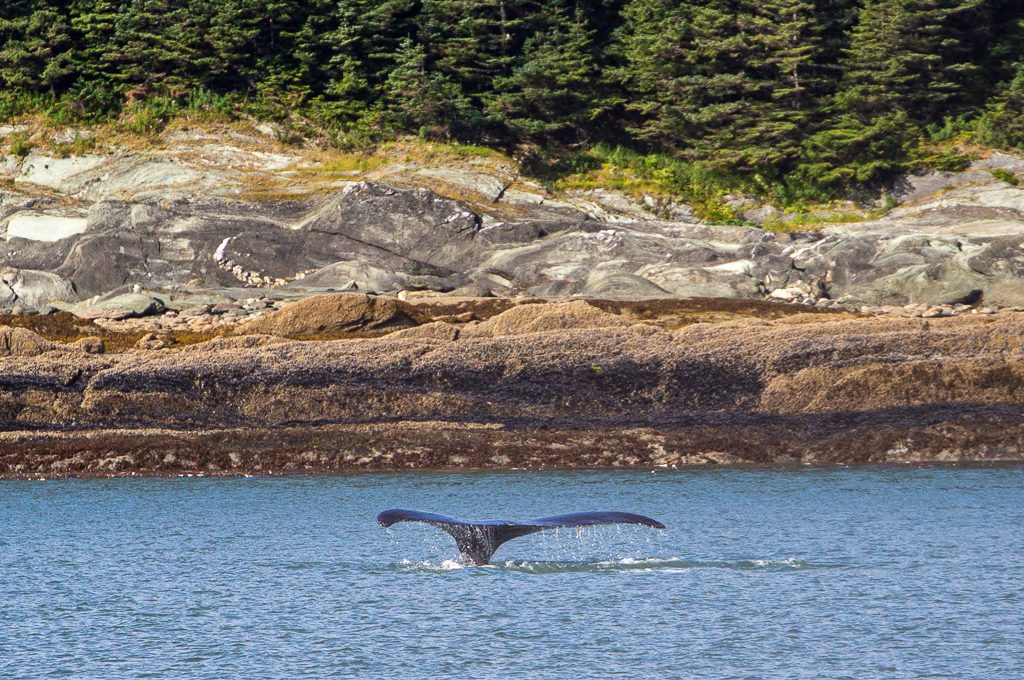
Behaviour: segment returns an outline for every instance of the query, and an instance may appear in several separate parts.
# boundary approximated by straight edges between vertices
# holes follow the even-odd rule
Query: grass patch
[[[990,173],[994,178],[1011,186],[1019,186],[1019,179],[1016,174],[1009,170],[1002,168],[990,170]]]
[[[871,218],[871,214],[846,211],[839,212],[824,213],[822,212],[789,214],[783,218],[769,221],[763,225],[764,230],[779,232],[795,232],[816,231],[828,225],[863,222]]]
[[[29,140],[29,134],[24,132],[20,132],[12,135],[9,147],[10,153],[20,158],[26,158],[33,148],[33,144]]]
[[[691,206],[698,217],[707,223],[733,225],[748,224],[728,202],[728,195],[740,193],[751,195],[761,194],[748,179],[718,170],[704,163],[681,160],[662,154],[643,154],[623,147],[598,144],[585,151],[550,160],[543,159],[529,168],[551,189],[557,191],[586,190],[600,188],[616,190],[640,200],[649,195],[664,202],[681,201]]]

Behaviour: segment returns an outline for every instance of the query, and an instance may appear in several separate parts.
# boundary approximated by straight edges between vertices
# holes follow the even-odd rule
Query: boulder
[[[73,306],[67,309],[79,317],[86,319],[106,319],[115,320],[161,314],[165,311],[166,307],[161,299],[140,293],[127,293],[104,299],[86,301]]]
[[[57,275],[49,272],[7,267],[0,270],[0,280],[12,291],[21,305],[33,308],[40,308],[50,302],[71,302],[78,299],[73,287],[68,281]]]
[[[135,349],[146,350],[156,350],[165,349],[173,346],[178,343],[172,336],[165,334],[161,334],[150,332],[142,336],[135,344]]]
[[[69,347],[90,354],[103,354],[105,351],[105,344],[101,338],[96,336],[87,336],[76,341],[70,344]]]
[[[482,251],[475,238],[481,227],[481,218],[464,203],[444,198],[427,189],[404,189],[365,182],[351,186],[331,198],[300,226],[303,231],[344,236],[356,242],[374,247],[388,253],[446,270],[462,269],[478,259]]]
[[[320,334],[368,332],[415,326],[415,321],[409,316],[406,304],[394,298],[352,293],[315,296],[291,303],[280,309],[239,325],[236,330],[237,334],[265,334],[286,337],[297,337]]]
[[[601,328],[629,327],[631,323],[620,316],[603,311],[581,300],[571,302],[550,304],[525,304],[514,307],[474,326],[463,329],[460,336],[469,338],[520,335],[543,332]]]
[[[28,357],[35,356],[52,349],[52,344],[31,330],[7,326],[0,326],[0,357]]]

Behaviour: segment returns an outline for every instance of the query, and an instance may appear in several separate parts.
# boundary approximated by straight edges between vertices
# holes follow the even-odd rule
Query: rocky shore
[[[898,204],[887,211],[841,206],[813,228],[800,229],[778,210],[743,197],[729,197],[749,225],[703,225],[680,200],[597,189],[556,192],[518,173],[513,164],[495,156],[447,156],[443,165],[392,159],[352,170],[251,134],[177,131],[147,149],[106,149],[64,158],[38,149],[0,164],[0,477],[149,474],[227,474],[420,468],[1018,461],[1024,459],[1024,190],[1006,179],[1024,171],[1024,159],[992,153],[965,172],[909,176],[897,189]]]
[[[457,309],[349,294],[304,299],[209,339],[170,336],[160,348],[106,352],[102,335],[90,341],[58,342],[26,328],[4,328],[0,348],[0,475],[8,477],[125,474],[225,474],[408,468],[638,466],[1021,460],[1024,455],[1024,314],[1005,312],[930,319],[831,312],[791,313],[791,306],[725,301],[677,302],[667,305],[616,302],[496,303],[493,299],[463,300]]]

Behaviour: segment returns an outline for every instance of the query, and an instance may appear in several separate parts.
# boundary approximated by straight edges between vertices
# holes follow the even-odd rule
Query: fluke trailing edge
[[[545,530],[567,527],[580,527],[610,524],[636,524],[661,529],[666,528],[661,522],[642,515],[614,511],[574,513],[545,517],[518,522],[503,520],[468,520],[437,514],[404,509],[392,509],[381,512],[377,517],[378,524],[386,528],[400,522],[418,521],[440,528],[453,537],[460,552],[463,561],[477,565],[487,564],[495,551],[504,543],[512,539]]]

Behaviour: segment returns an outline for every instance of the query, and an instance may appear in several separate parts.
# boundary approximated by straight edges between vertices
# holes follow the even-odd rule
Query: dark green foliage
[[[39,112],[53,124],[116,118],[128,130],[152,135],[178,114],[222,118],[246,114],[277,119],[288,129],[314,123],[342,143],[372,142],[407,132],[437,139],[461,139],[508,147],[526,144],[543,159],[585,145],[637,150],[628,165],[656,157],[662,175],[669,166],[690,195],[705,195],[692,187],[733,182],[789,202],[843,193],[857,185],[879,186],[894,174],[921,165],[957,167],[966,161],[953,145],[969,139],[1005,148],[1024,148],[1024,3],[1015,0],[219,0],[7,0],[0,4],[0,119]]]
[[[577,7],[571,17],[563,8],[555,6],[547,16],[549,27],[528,39],[524,45],[522,60],[507,76],[497,78],[493,81],[495,92],[487,100],[487,111],[497,121],[503,124],[520,139],[540,141],[583,142],[588,138],[592,122],[602,113],[597,86],[600,74],[594,52],[594,36],[581,9]]]
[[[426,53],[423,46],[406,39],[400,47],[395,64],[384,84],[382,97],[385,108],[384,121],[396,130],[418,130],[422,136],[437,139],[447,139],[475,127],[476,112],[458,84],[442,73],[428,70],[426,64]]]
[[[820,131],[807,139],[799,175],[810,183],[845,190],[856,184],[875,184],[907,166],[927,124],[941,122],[945,114],[962,112],[970,96],[970,82],[977,77],[977,67],[968,60],[968,47],[965,43],[963,25],[985,0],[867,0],[853,30],[840,84],[828,108]]]
[[[979,140],[990,145],[1010,149],[1024,150],[1024,66],[1022,66],[1012,80],[1004,86],[978,119],[976,126]]]

